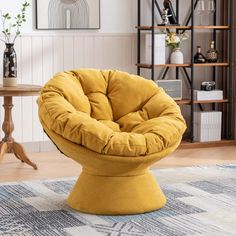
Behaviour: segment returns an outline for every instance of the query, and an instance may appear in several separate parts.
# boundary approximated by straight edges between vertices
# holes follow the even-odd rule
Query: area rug
[[[167,205],[161,210],[145,214],[128,216],[99,216],[79,213],[69,208],[66,204],[66,198],[68,193],[75,182],[76,178],[70,178],[41,181],[28,181],[13,183],[5,183],[0,185],[0,235],[9,236],[29,236],[34,235],[41,236],[58,236],[62,235],[71,236],[154,236],[182,236],[186,235],[197,236],[231,236],[236,235],[236,164],[230,165],[223,165],[199,167],[200,166],[170,169],[156,169],[152,171],[158,180],[167,198]]]

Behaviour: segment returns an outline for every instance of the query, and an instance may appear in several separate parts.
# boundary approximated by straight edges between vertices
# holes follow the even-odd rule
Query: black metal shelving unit
[[[162,75],[161,79],[165,79],[169,69],[174,66],[176,74],[176,79],[179,79],[180,70],[182,70],[189,84],[190,88],[191,94],[189,99],[176,102],[180,105],[190,105],[191,120],[189,141],[194,142],[194,116],[195,106],[198,105],[200,110],[204,110],[202,104],[212,104],[213,111],[219,106],[216,104],[221,104],[222,108],[221,110],[224,111],[222,128],[223,126],[222,139],[229,140],[234,139],[234,136],[232,132],[233,124],[233,89],[232,66],[232,53],[230,49],[232,48],[232,37],[230,37],[232,30],[232,26],[233,4],[234,4],[233,0],[228,0],[228,21],[226,26],[217,26],[217,15],[216,10],[214,13],[212,26],[196,26],[194,14],[195,9],[199,0],[191,0],[190,12],[185,24],[181,26],[155,26],[155,9],[160,15],[161,8],[157,0],[151,0],[151,25],[147,26],[143,26],[141,20],[142,15],[141,4],[141,0],[137,0],[138,11],[137,40],[137,72],[139,76],[142,69],[151,69],[151,79],[155,81],[155,70],[159,67],[166,67]],[[175,32],[190,30],[191,38],[191,58],[189,63],[181,65],[170,65],[172,64],[158,65],[154,65],[155,33],[159,29],[164,29],[168,30],[173,29],[177,31]],[[217,31],[225,31],[229,34],[227,35],[228,43],[227,62],[221,63],[208,63],[200,65],[198,64],[194,64],[194,58],[195,50],[194,46],[195,38],[195,31],[198,29],[208,29],[212,30],[213,40],[217,43]],[[217,72],[216,68],[219,67],[225,68],[227,76],[227,81],[224,77],[224,83],[227,83],[227,91],[224,91],[227,96],[227,99],[216,101],[194,102],[195,76],[195,67],[205,67],[212,67],[212,80],[216,82],[217,76]],[[151,64],[147,64],[141,63],[141,40],[142,32],[147,31],[151,32]],[[181,0],[176,0],[176,16],[179,23],[179,9],[181,5]],[[216,8],[217,8],[217,0],[214,0]]]

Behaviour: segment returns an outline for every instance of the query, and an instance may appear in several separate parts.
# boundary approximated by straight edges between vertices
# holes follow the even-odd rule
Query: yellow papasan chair
[[[151,165],[172,152],[178,147],[186,127],[185,121],[177,104],[160,88],[154,82],[135,75],[113,70],[78,69],[59,73],[45,84],[38,99],[40,121],[45,131],[61,152],[82,165],[83,169],[67,200],[69,206],[79,211],[87,213],[111,215],[134,214],[153,211],[163,207],[166,203],[166,199],[155,179],[148,169]]]

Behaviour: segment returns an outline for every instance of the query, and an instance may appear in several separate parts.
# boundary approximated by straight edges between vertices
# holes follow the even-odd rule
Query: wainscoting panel
[[[15,49],[17,54],[18,70],[18,83],[27,84],[35,84],[42,85],[48,81],[54,74],[60,71],[78,68],[116,69],[126,71],[132,73],[136,73],[135,61],[136,59],[135,51],[136,45],[135,34],[100,34],[82,33],[84,34],[44,35],[24,35],[16,40]],[[32,141],[32,151],[35,143],[42,142],[48,143],[48,137],[44,134],[38,118],[38,108],[36,103],[37,97],[14,97],[13,100],[14,105],[13,110],[13,117],[15,128],[13,135],[16,140],[20,142],[27,143],[27,149],[30,149],[29,145]],[[4,118],[4,111],[1,106],[0,119],[1,125]],[[0,75],[2,75],[2,56],[0,56]],[[5,45],[1,42],[0,51],[3,53]],[[0,96],[0,103],[3,104],[3,98]],[[2,138],[4,132],[0,131]]]

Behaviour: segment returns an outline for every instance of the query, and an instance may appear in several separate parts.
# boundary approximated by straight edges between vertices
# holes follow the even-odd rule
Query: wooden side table
[[[12,133],[14,129],[14,124],[12,118],[12,107],[13,109],[12,98],[14,96],[31,96],[38,95],[41,88],[41,86],[33,85],[28,85],[20,84],[14,87],[4,87],[0,84],[0,96],[4,96],[4,103],[3,105],[5,112],[3,125],[2,123],[2,130],[4,131],[5,135],[1,142],[0,143],[0,161],[2,160],[5,153],[14,153],[14,154],[17,158],[23,162],[24,162],[31,166],[35,169],[37,169],[37,165],[35,163],[31,162],[29,158],[27,156],[22,145],[14,141],[14,138],[12,137]]]

